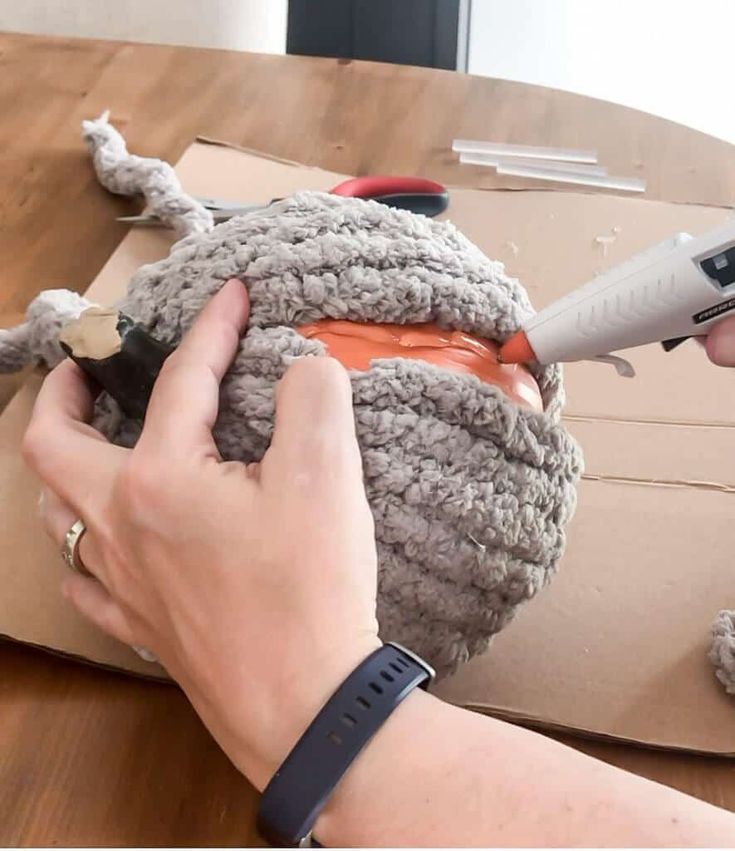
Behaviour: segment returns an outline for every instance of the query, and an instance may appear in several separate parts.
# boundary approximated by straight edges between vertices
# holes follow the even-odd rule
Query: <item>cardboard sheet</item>
[[[578,364],[567,369],[567,424],[585,449],[587,469],[560,574],[494,642],[490,650],[436,689],[445,698],[485,711],[547,727],[571,729],[658,746],[735,755],[735,702],[723,693],[706,658],[711,620],[719,608],[735,605],[735,407],[732,372],[711,367],[694,343],[668,354],[654,346],[630,354],[639,377],[626,381],[606,365]],[[489,255],[501,259],[527,286],[538,308],[605,268],[681,229],[697,234],[723,222],[728,210],[577,193],[453,190],[447,215]],[[22,389],[0,418],[0,530],[6,555],[0,564],[0,634],[140,674],[163,676],[163,672],[82,622],[61,600],[56,589],[64,568],[54,547],[43,536],[37,516],[38,486],[20,462],[18,447],[38,384],[37,376]],[[188,192],[242,201],[266,201],[301,188],[329,188],[343,176],[260,157],[224,146],[197,143],[187,151],[177,169]],[[105,303],[121,295],[131,273],[140,265],[165,255],[171,238],[165,231],[135,230],[129,234],[93,284],[90,295]]]

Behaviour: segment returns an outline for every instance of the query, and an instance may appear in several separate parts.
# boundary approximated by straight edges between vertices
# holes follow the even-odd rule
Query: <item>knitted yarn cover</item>
[[[487,647],[489,641],[551,577],[564,548],[566,524],[574,511],[576,482],[581,472],[581,452],[559,421],[563,398],[560,367],[553,366],[536,371],[546,411],[541,414],[517,406],[498,389],[475,378],[413,360],[397,359],[374,360],[368,371],[351,371],[357,432],[363,460],[366,490],[375,520],[379,562],[378,616],[383,638],[400,641],[428,659],[442,676]],[[239,277],[249,289],[251,308],[249,327],[221,389],[221,408],[214,435],[224,459],[260,460],[269,445],[274,421],[274,386],[295,356],[325,353],[321,343],[303,338],[295,327],[324,318],[398,324],[431,322],[503,342],[532,311],[525,290],[451,225],[371,202],[306,191],[205,232],[190,234],[173,246],[168,258],[138,270],[120,307],[162,341],[176,345],[206,301],[231,277]],[[112,441],[132,446],[141,424],[125,417],[111,397],[100,398],[95,423]]]

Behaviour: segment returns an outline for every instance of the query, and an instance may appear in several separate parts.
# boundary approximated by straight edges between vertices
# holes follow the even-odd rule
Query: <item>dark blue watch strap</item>
[[[387,643],[367,657],[347,678],[327,702],[274,775],[262,795],[257,822],[259,831],[271,844],[281,847],[295,847],[309,844],[312,830],[318,816],[333,790],[356,757],[402,700],[417,686],[427,687],[434,675],[433,669],[416,655],[397,644]]]

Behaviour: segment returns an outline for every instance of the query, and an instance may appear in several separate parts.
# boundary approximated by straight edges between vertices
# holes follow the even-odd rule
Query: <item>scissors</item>
[[[449,193],[445,186],[425,178],[385,176],[368,176],[348,179],[330,189],[330,194],[373,200],[391,207],[402,209],[432,217],[437,216],[445,210],[449,203]],[[215,223],[221,223],[235,217],[257,210],[266,208],[270,204],[244,204],[208,198],[196,198],[204,207],[212,212]],[[155,226],[163,226],[163,222],[157,217],[149,214],[117,217],[117,221],[138,225]],[[273,199],[271,203],[281,199]]]

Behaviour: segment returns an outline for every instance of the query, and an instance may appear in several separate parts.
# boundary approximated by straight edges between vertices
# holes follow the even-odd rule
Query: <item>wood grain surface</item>
[[[612,173],[646,176],[648,198],[728,205],[735,199],[735,149],[722,141],[636,111],[550,89],[425,69],[359,62],[0,34],[0,327],[15,324],[33,295],[55,285],[84,291],[127,231],[113,217],[138,210],[134,201],[112,197],[98,186],[79,138],[80,121],[110,107],[133,152],[176,160],[196,135],[206,135],[344,173],[419,173],[453,185],[493,187],[496,179],[484,170],[459,166],[450,150],[452,138],[461,137],[596,149]],[[254,818],[257,796],[217,748],[177,689],[91,668],[0,640],[0,845],[257,845]],[[598,757],[735,810],[735,762],[568,739],[568,743]],[[0,380],[0,406],[18,385],[17,377]]]

